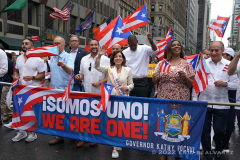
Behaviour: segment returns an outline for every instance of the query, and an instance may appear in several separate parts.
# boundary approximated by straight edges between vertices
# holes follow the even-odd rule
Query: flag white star
[[[112,88],[109,86],[107,86],[107,89],[110,90]]]
[[[122,32],[123,33],[121,29],[122,28],[116,27],[119,28],[115,31],[119,33],[119,36]]]
[[[20,105],[23,101],[22,100],[22,96],[21,98],[19,97],[18,96],[18,101],[19,107]]]
[[[146,17],[146,16],[143,12],[141,16],[142,18]]]

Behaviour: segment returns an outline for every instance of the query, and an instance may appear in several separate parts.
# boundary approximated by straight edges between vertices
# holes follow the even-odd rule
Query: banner
[[[180,157],[186,159],[199,159],[200,155],[199,150],[202,130],[207,108],[207,102],[184,101],[134,97],[120,96],[111,96],[107,107],[106,112],[101,112],[97,107],[100,100],[100,94],[73,92],[72,91],[67,101],[62,101],[63,90],[53,89],[22,85],[18,85],[14,90],[14,108],[12,128],[19,129],[68,138],[121,147],[151,152],[155,154],[162,154]]]
[[[155,66],[156,68],[157,64],[149,64],[148,67],[148,73],[147,78],[152,78],[152,77],[155,72]]]

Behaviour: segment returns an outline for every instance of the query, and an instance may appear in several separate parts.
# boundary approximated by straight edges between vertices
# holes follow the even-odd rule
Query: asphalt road
[[[95,147],[90,147],[88,142],[83,148],[76,148],[77,141],[70,139],[65,139],[65,142],[60,144],[49,146],[48,141],[52,140],[53,136],[38,134],[38,138],[35,142],[27,143],[23,140],[19,142],[15,143],[10,140],[15,136],[16,132],[15,130],[8,129],[1,125],[0,128],[0,160],[10,159],[19,160],[72,160],[76,159],[81,160],[112,160],[111,155],[112,147],[104,145],[99,145]],[[123,151],[119,151],[120,155],[119,160],[129,160],[127,159],[134,160],[159,160],[159,155],[153,155],[152,153],[134,150],[126,149],[121,150]],[[240,160],[240,148],[239,150],[240,144],[240,133],[238,129],[236,129],[233,134],[230,143],[230,147],[231,153],[228,155],[224,155],[220,158],[223,160]],[[174,159],[173,157],[169,157],[168,160]],[[201,159],[205,159],[202,157],[201,155]]]

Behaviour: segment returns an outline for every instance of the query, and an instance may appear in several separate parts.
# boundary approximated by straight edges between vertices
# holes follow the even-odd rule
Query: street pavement
[[[83,148],[76,148],[77,141],[70,139],[65,139],[66,142],[55,145],[49,145],[48,142],[53,139],[53,136],[38,134],[37,133],[38,137],[36,141],[27,144],[24,140],[15,143],[10,140],[16,135],[16,131],[7,128],[0,124],[0,160],[6,160],[4,159],[11,160],[11,159],[18,160],[75,160],[73,159],[82,160],[112,160],[111,156],[112,146],[103,145],[99,144],[98,146],[94,147],[90,147],[88,142]],[[128,149],[124,149],[119,152],[120,156],[117,160],[159,160],[159,155],[146,152]],[[221,160],[240,160],[240,136],[238,128],[234,132],[230,141],[230,154],[221,156]],[[168,160],[175,159],[172,157],[168,157]],[[200,159],[204,159],[202,155]]]

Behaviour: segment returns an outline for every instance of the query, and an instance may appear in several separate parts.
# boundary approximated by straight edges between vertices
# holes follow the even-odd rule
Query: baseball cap
[[[233,49],[231,48],[226,48],[224,52],[222,52],[230,55],[233,57],[235,56],[235,53]]]

